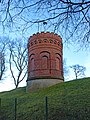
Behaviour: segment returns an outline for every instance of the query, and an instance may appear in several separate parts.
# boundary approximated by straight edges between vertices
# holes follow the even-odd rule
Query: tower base
[[[42,88],[45,88],[59,83],[63,82],[63,79],[36,79],[34,80],[27,80],[27,84],[26,89],[27,92],[36,91]]]

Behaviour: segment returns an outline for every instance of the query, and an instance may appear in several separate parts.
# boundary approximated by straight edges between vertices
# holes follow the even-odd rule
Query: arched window
[[[35,65],[34,64],[34,58],[32,58],[30,64],[31,62],[30,67],[31,72],[33,70],[34,70]]]
[[[48,69],[49,67],[49,61],[48,61],[50,57],[50,53],[47,51],[43,51],[40,53],[41,61],[41,68],[44,69]]]
[[[61,62],[60,64],[61,60],[61,57],[59,53],[56,53],[56,58],[55,56],[56,64],[56,70],[60,70],[61,68]]]
[[[42,69],[47,69],[48,67],[48,57],[46,56],[42,56]]]
[[[57,56],[56,59],[56,70],[60,70],[60,60]]]
[[[34,60],[35,54],[31,54],[30,57],[30,71],[33,71],[35,68],[35,58]]]

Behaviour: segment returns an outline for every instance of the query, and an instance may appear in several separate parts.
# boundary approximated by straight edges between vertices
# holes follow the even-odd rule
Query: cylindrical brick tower
[[[63,80],[63,64],[62,59],[63,55],[62,50],[62,40],[60,36],[56,34],[47,32],[46,33],[43,32],[35,34],[29,38],[28,47],[28,72],[27,87],[27,91],[32,90],[33,90],[45,87],[50,86],[54,84],[56,84],[60,82],[63,82],[64,78]]]

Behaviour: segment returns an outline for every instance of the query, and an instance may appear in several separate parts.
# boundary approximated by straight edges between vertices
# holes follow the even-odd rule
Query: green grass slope
[[[15,120],[15,115],[16,113],[17,120],[57,120],[90,120],[90,78],[85,78],[83,79],[77,80],[61,83],[44,89],[36,91],[37,92],[26,93],[26,88],[24,87],[13,90],[6,92],[1,92],[0,95],[1,100],[0,104],[0,120]],[[16,105],[18,106],[15,106],[15,98],[17,98]],[[45,100],[46,96],[48,97],[47,101]]]

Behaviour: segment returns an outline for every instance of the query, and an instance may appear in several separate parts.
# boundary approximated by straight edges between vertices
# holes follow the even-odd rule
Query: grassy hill
[[[24,87],[16,89],[6,92],[1,92],[0,95],[0,120],[15,120],[17,116],[17,120],[90,120],[90,78],[83,78],[85,79],[81,79],[67,82],[58,84],[41,90],[35,91],[37,92],[26,93],[26,88]],[[18,99],[15,99],[16,98]]]

